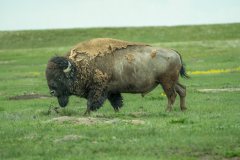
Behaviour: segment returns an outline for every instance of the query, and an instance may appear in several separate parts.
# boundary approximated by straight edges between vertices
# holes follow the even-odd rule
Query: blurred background
[[[166,26],[185,25],[208,24],[231,23],[240,22],[240,0],[50,0],[0,0],[0,31],[23,30],[53,29],[76,28],[87,28],[110,27],[131,27],[154,26]]]

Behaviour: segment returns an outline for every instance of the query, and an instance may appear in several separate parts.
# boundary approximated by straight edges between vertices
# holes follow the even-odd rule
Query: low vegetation
[[[104,28],[82,29],[56,30],[0,32],[0,122],[0,159],[137,159],[240,159],[240,94],[239,90],[240,86],[240,38],[239,23],[233,24],[165,27],[123,28]],[[76,97],[71,97],[69,105],[65,108],[60,108],[56,99],[47,96],[49,91],[44,74],[48,60],[56,53],[62,56],[72,47],[81,41],[101,37],[107,37],[149,44],[158,47],[172,48],[180,52],[186,65],[187,72],[191,79],[180,79],[181,83],[187,85],[186,112],[180,110],[178,96],[171,112],[165,112],[167,98],[160,86],[142,98],[140,94],[124,94],[124,106],[119,113],[115,113],[109,102],[105,102],[102,108],[86,117],[82,116],[86,109],[86,100]],[[217,92],[202,92],[203,89],[222,89]]]

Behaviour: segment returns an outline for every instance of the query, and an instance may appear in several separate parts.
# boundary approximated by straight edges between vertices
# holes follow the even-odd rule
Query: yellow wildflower
[[[188,71],[187,74],[205,74],[218,73],[227,72],[238,71],[240,68],[239,66],[238,68],[234,69],[230,69],[222,70],[224,69],[219,70],[221,69],[215,70],[215,69],[207,71],[192,71],[194,72]]]
[[[38,75],[42,74],[39,72],[29,72],[29,74]]]
[[[163,93],[160,95],[165,96],[167,95]]]

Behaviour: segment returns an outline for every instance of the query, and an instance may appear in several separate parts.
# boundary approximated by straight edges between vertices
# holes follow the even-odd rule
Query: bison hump
[[[84,59],[81,57],[86,55],[89,56],[90,60],[93,59],[98,56],[104,56],[104,55],[113,53],[114,51],[118,49],[123,49],[128,47],[126,46],[135,46],[133,45],[140,46],[147,46],[146,44],[131,42],[127,42],[125,41],[108,38],[101,38],[97,39],[94,39],[82,42],[83,43],[80,43],[71,49],[70,53],[69,58],[75,61],[80,61]]]

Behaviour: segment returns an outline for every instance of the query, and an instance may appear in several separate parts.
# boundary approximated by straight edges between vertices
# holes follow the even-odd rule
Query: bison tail
[[[181,66],[180,74],[182,78],[190,78],[187,74],[185,70],[185,64],[182,63],[182,68]]]
[[[182,58],[180,54],[180,53],[175,50],[172,51],[175,51],[180,57],[180,59],[182,64],[180,72],[181,77],[184,78],[190,78],[187,74],[185,70],[185,66],[186,67],[184,63],[182,62]]]

